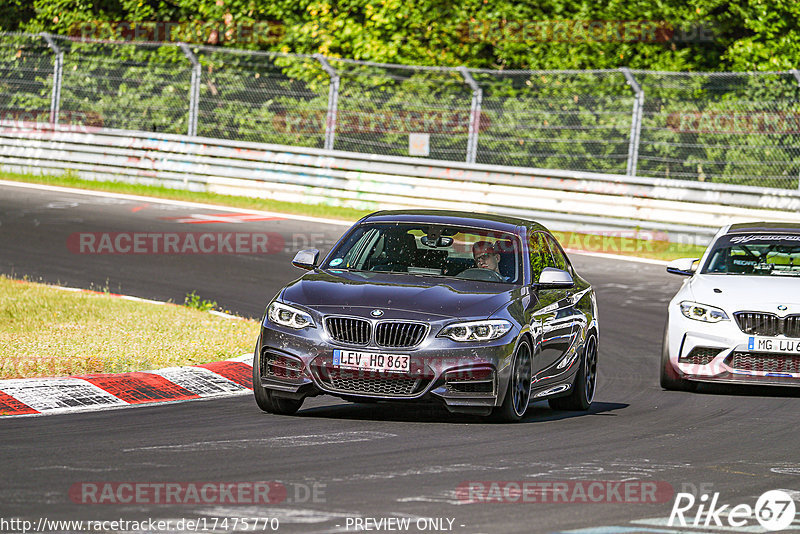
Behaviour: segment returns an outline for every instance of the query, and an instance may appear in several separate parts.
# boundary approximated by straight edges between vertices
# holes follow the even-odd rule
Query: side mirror
[[[690,276],[694,275],[699,259],[695,258],[682,258],[671,261],[667,264],[666,269],[668,273],[686,276]]]
[[[291,264],[301,269],[310,270],[315,268],[317,264],[319,253],[319,249],[308,249],[297,252]]]
[[[542,271],[537,282],[533,285],[537,289],[566,289],[574,286],[574,281],[571,275],[566,271],[550,267],[546,267]]]

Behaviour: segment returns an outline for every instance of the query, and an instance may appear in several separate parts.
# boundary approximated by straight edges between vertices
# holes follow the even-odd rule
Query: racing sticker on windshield
[[[800,244],[800,235],[778,234],[774,235],[760,234],[753,234],[749,235],[741,235],[731,236],[729,240],[731,244],[742,244],[754,241],[773,241],[794,242]]]

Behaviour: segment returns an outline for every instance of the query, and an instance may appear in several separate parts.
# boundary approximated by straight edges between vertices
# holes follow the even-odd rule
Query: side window
[[[547,239],[553,261],[553,267],[572,273],[571,267],[569,263],[558,245],[555,240],[552,236],[547,236]]]
[[[540,232],[535,232],[529,236],[529,257],[531,269],[531,280],[535,282],[538,281],[540,274],[545,267],[550,267],[554,266],[549,251],[545,236]]]

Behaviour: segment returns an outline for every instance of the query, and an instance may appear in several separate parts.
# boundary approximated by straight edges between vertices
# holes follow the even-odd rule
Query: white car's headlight
[[[315,327],[313,319],[308,313],[297,308],[277,302],[272,302],[269,307],[267,315],[267,320],[279,325],[296,329],[301,329],[307,327]]]
[[[681,312],[684,316],[691,319],[705,322],[714,323],[730,319],[722,309],[711,306],[690,301],[684,301],[680,303]]]
[[[455,341],[486,341],[496,339],[504,335],[512,328],[512,324],[505,320],[496,319],[498,320],[488,320],[454,323],[443,328],[438,335],[449,338]]]

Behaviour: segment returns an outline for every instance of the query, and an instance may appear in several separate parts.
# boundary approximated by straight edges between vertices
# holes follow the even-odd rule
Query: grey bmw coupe
[[[577,274],[556,239],[539,223],[518,218],[451,211],[407,210],[377,212],[360,220],[342,236],[321,262],[318,249],[299,251],[292,264],[309,272],[284,287],[266,307],[254,356],[253,379],[255,402],[266,412],[288,415],[297,411],[307,397],[325,394],[356,402],[439,402],[452,412],[494,416],[505,421],[520,421],[531,402],[547,399],[553,409],[588,410],[596,389],[599,330],[595,295],[591,285]]]

